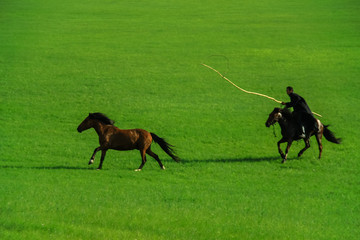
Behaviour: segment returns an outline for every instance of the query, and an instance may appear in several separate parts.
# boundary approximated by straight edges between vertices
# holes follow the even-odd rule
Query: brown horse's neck
[[[103,136],[104,134],[104,126],[103,124],[99,122],[95,122],[93,127],[99,136]]]

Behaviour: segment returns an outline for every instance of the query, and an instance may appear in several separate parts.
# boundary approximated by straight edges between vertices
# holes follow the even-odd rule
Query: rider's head
[[[293,93],[293,88],[290,86],[289,85],[286,89],[288,95],[292,93]]]

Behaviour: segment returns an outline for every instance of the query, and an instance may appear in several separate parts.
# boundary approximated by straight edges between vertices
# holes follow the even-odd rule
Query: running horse
[[[166,169],[158,157],[151,149],[151,145],[153,141],[159,144],[162,149],[174,160],[178,163],[180,159],[175,154],[174,150],[172,148],[173,146],[168,143],[162,138],[159,137],[155,134],[142,129],[134,129],[124,130],[117,128],[114,124],[115,122],[102,113],[89,113],[89,114],[78,127],[77,130],[80,133],[85,130],[92,128],[94,128],[99,137],[100,146],[95,149],[88,164],[93,164],[97,152],[101,150],[101,158],[98,170],[102,168],[103,163],[107,151],[111,149],[123,151],[136,149],[140,151],[142,161],[140,167],[134,171],[141,171],[141,170],[146,162],[146,154],[147,154],[154,158],[159,164],[161,169]]]
[[[292,114],[289,109],[285,108],[283,109],[279,108],[275,108],[270,114],[265,124],[267,128],[278,122],[280,126],[281,130],[282,138],[277,142],[278,150],[282,158],[282,164],[287,160],[288,153],[293,141],[296,141],[302,139],[296,134],[298,126],[296,122],[293,118]],[[312,131],[303,139],[305,143],[305,147],[297,154],[299,158],[310,146],[310,140],[309,142],[311,136],[315,135],[318,144],[319,150],[319,159],[321,158],[323,146],[322,148],[322,135],[327,140],[333,143],[340,144],[342,139],[336,138],[333,132],[328,129],[329,125],[323,125],[320,120],[316,119],[318,123],[318,132]],[[280,147],[280,144],[287,142],[286,150],[284,154]]]

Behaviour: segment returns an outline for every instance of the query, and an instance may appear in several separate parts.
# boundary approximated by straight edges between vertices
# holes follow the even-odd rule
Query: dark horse
[[[122,130],[114,126],[114,121],[110,119],[101,113],[89,113],[88,117],[78,126],[77,131],[81,133],[83,131],[92,128],[94,128],[99,137],[100,146],[96,148],[88,164],[93,164],[97,151],[102,151],[100,163],[98,170],[101,169],[107,150],[111,149],[123,151],[126,150],[132,150],[136,149],[140,151],[142,162],[140,166],[134,171],[140,171],[146,162],[146,154],[147,154],[154,158],[160,165],[161,169],[166,169],[157,155],[151,151],[152,140],[159,144],[162,149],[173,159],[178,163],[180,159],[174,154],[173,146],[169,144],[163,139],[154,134],[142,129],[136,129]]]
[[[269,127],[277,122],[279,122],[281,129],[282,139],[277,143],[278,147],[278,151],[283,159],[282,163],[284,163],[287,159],[289,149],[293,141],[300,140],[299,136],[296,134],[298,127],[296,122],[293,118],[292,113],[287,109],[275,108],[269,115],[269,117],[265,123],[266,127]],[[310,146],[309,138],[313,135],[315,135],[318,144],[319,150],[319,159],[321,158],[322,150],[322,135],[329,141],[337,144],[341,144],[341,139],[335,137],[335,135],[328,129],[328,125],[323,125],[320,120],[316,119],[318,123],[318,132],[310,131],[304,139],[305,146],[298,154],[299,158]],[[280,144],[286,142],[287,142],[287,146],[286,150],[284,154],[280,147]]]

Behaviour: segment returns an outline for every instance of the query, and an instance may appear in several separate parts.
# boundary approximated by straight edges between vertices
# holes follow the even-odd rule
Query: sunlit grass
[[[120,1],[5,1],[1,4],[0,42],[0,121],[1,125],[0,198],[0,239],[356,239],[359,234],[359,164],[358,139],[354,131],[359,128],[357,89],[359,85],[358,8],[355,2],[331,0],[298,2],[208,1],[166,1],[146,2]],[[266,94],[283,101],[287,100],[285,86],[292,85],[299,94],[305,97],[312,110],[323,115],[322,122],[344,140],[341,146],[324,141],[323,159],[319,160],[315,138],[311,141],[312,147],[298,160],[297,154],[303,146],[302,142],[294,143],[289,154],[289,161],[283,165],[275,147],[280,135],[279,127],[265,129],[265,120],[277,103],[241,92],[199,63],[206,63],[216,68],[241,87]],[[132,171],[140,165],[140,155],[137,151],[127,152],[109,151],[101,171],[95,170],[99,163],[99,153],[93,166],[86,165],[99,140],[93,129],[79,134],[75,129],[89,112],[103,112],[116,121],[118,128],[143,128],[155,133],[175,146],[182,163],[175,163],[155,143],[153,149],[160,157],[167,169],[163,172],[151,157],[140,174]]]

